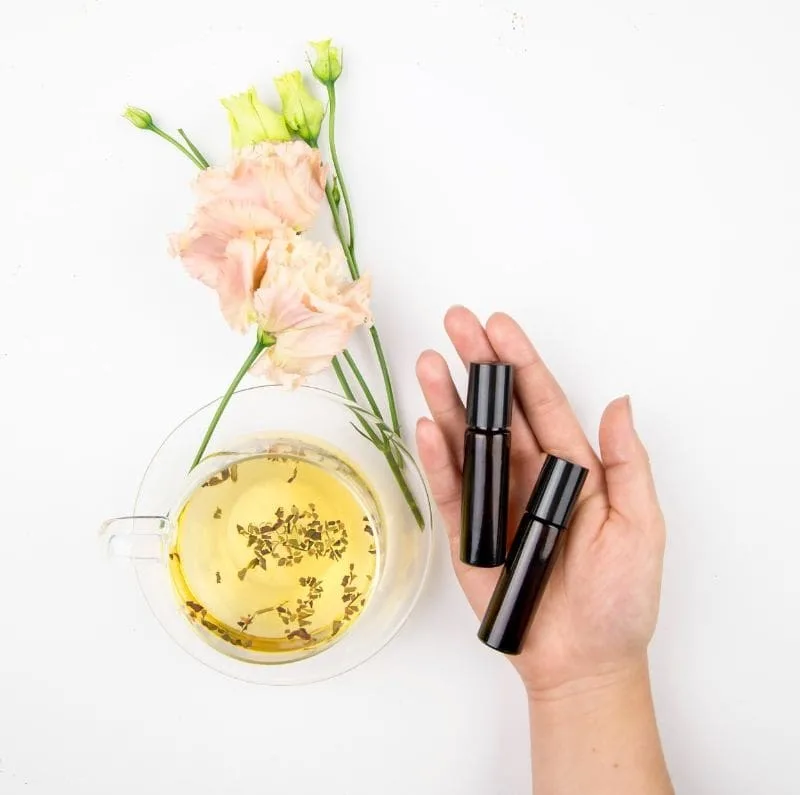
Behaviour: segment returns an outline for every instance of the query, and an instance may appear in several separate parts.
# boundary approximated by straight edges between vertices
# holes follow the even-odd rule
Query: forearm
[[[534,791],[535,795],[671,795],[673,791],[664,760],[653,708],[647,665],[643,662],[623,674],[545,693],[534,693],[529,697]]]

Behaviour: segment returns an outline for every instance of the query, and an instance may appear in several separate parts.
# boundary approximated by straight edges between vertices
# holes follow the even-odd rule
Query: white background
[[[125,102],[146,106],[168,129],[183,125],[214,160],[228,151],[226,121],[216,99],[255,84],[270,98],[272,75],[302,65],[305,40],[334,34],[347,50],[340,90],[340,145],[357,211],[362,258],[376,276],[375,307],[397,376],[406,426],[425,410],[413,377],[413,362],[422,348],[446,345],[440,319],[447,305],[462,301],[484,316],[501,308],[519,317],[567,389],[593,439],[602,406],[615,395],[631,392],[638,425],[650,448],[669,527],[662,619],[652,653],[654,687],[668,760],[680,793],[796,794],[800,654],[798,492],[798,253],[800,249],[800,14],[796,3],[610,0],[362,3],[109,0],[3,3],[0,19],[1,212],[0,301],[0,794],[217,793],[522,795],[531,789],[524,694],[507,662],[475,641],[476,624],[453,579],[440,534],[432,576],[417,611],[389,648],[358,670],[327,684],[296,689],[261,688],[225,679],[187,657],[152,619],[129,570],[102,564],[95,551],[95,530],[102,517],[130,510],[139,476],[158,442],[182,416],[220,392],[250,344],[226,330],[211,295],[165,254],[165,236],[185,224],[193,166],[152,135],[138,132],[118,116]]]

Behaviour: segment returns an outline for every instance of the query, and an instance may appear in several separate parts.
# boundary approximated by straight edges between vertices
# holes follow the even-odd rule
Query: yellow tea
[[[178,516],[176,536],[169,557],[170,572],[178,597],[199,631],[209,633],[230,645],[254,652],[303,655],[313,648],[316,652],[345,632],[365,609],[380,565],[380,523],[375,502],[366,484],[354,469],[327,450],[300,440],[283,440],[266,451],[215,473],[189,496]]]

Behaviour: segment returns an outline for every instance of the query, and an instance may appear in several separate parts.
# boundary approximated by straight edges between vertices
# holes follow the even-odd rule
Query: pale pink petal
[[[198,204],[190,226],[186,231],[170,238],[171,252],[181,258],[189,273],[217,291],[224,316],[233,328],[243,330],[252,322],[254,314],[254,293],[260,287],[281,287],[282,292],[274,295],[268,293],[260,298],[260,322],[274,327],[275,333],[320,323],[314,315],[331,316],[351,312],[353,324],[362,316],[348,307],[361,301],[348,298],[342,303],[342,276],[339,271],[340,254],[330,252],[318,244],[298,243],[295,232],[312,224],[324,194],[326,175],[320,152],[301,141],[278,144],[266,142],[237,152],[227,167],[206,169],[197,178],[195,188]],[[284,266],[298,273],[298,277],[281,277],[287,283],[269,280],[262,285],[267,265],[278,274]],[[292,294],[285,292],[291,282]]]
[[[319,316],[305,304],[303,291],[287,277],[278,275],[270,283],[256,290],[253,300],[254,309],[258,319],[259,327],[270,334],[276,335],[294,327],[302,327],[314,324]]]
[[[357,325],[371,326],[373,322],[372,315],[369,305],[372,291],[372,281],[371,274],[365,274],[342,290],[341,297],[342,304],[350,313],[352,321]]]
[[[188,273],[208,286],[215,289],[219,281],[219,274],[226,264],[226,240],[217,236],[206,234],[198,234],[196,229],[187,233],[171,236],[170,243],[170,249],[174,256],[180,257]]]
[[[239,151],[227,169],[208,169],[201,173],[196,182],[195,190],[201,205],[221,200],[257,205],[271,211],[283,224],[298,229],[308,228],[316,214],[324,194],[326,173],[319,150],[312,148],[302,141],[277,144],[266,142]]]
[[[236,237],[246,234],[283,234],[285,225],[280,217],[267,207],[237,200],[218,199],[198,207],[196,215],[196,224],[201,229],[221,237]]]
[[[275,382],[294,387],[298,386],[304,379],[321,371],[329,366],[333,356],[338,355],[346,347],[351,331],[347,326],[330,320],[307,328],[289,330],[279,335],[275,345],[267,349],[251,371],[256,375],[262,375]]]
[[[261,280],[265,266],[265,256],[269,241],[261,237],[246,239],[238,238],[230,241],[226,248],[226,266],[220,273],[217,289],[219,295],[220,307],[226,320],[233,329],[242,332],[246,330],[254,319],[253,302],[254,285]]]
[[[201,171],[195,181],[194,186],[194,191],[199,203],[204,204],[218,198],[226,196],[230,186],[231,178],[231,171],[229,167],[213,167]]]

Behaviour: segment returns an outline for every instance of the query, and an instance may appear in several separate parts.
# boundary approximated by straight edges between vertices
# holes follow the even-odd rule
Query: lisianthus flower
[[[188,230],[170,237],[170,248],[173,255],[179,256],[190,274],[218,292],[222,313],[234,330],[245,331],[254,319],[252,298],[267,269],[266,253],[272,239],[295,238],[295,232],[307,228],[313,221],[323,196],[326,176],[319,151],[300,141],[286,143],[262,143],[237,151],[228,167],[207,169],[199,175],[194,188],[199,202]]]
[[[332,40],[328,39],[309,43],[314,49],[316,54],[316,58],[312,64],[312,71],[315,77],[322,83],[326,85],[332,85],[340,76],[342,72],[342,53],[340,49],[332,46]]]
[[[291,71],[273,80],[281,100],[283,113],[288,129],[294,132],[311,145],[316,144],[325,114],[325,106],[309,92],[299,71]]]
[[[252,87],[245,92],[231,96],[221,100],[222,105],[226,108],[231,132],[231,144],[236,149],[265,141],[289,141],[292,137],[281,114],[259,100],[255,88]]]
[[[346,275],[341,254],[313,241],[297,238],[293,240],[279,239],[272,242],[267,253],[269,266],[253,299],[255,314],[262,338],[271,343],[251,368],[251,374],[265,376],[268,380],[293,387],[300,385],[306,378],[327,368],[333,358],[345,348],[354,330],[360,326],[373,323],[369,307],[371,284],[370,277],[362,277],[353,283]]]

